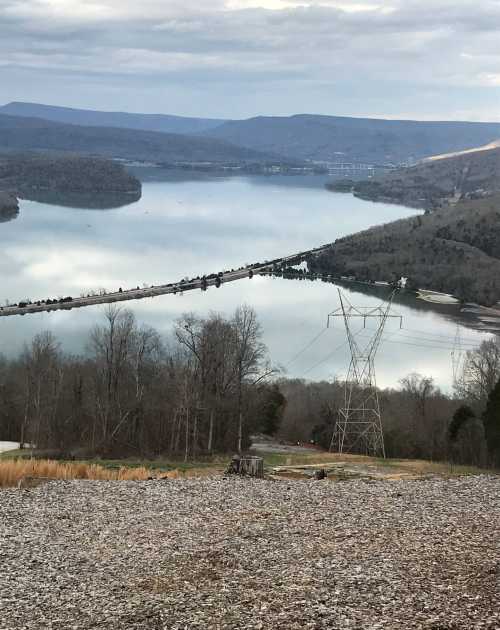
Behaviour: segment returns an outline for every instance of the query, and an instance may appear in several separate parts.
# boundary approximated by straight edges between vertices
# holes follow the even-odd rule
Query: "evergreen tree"
[[[488,454],[492,464],[496,466],[500,466],[500,379],[489,395],[485,411],[483,417]]]
[[[460,428],[469,420],[474,418],[474,413],[470,407],[466,405],[463,405],[458,408],[454,414],[451,422],[448,429],[448,437],[451,443],[455,442],[457,438]]]
[[[261,430],[264,434],[271,435],[275,435],[279,429],[284,410],[286,404],[286,400],[276,383],[267,387],[266,390],[261,413]]]

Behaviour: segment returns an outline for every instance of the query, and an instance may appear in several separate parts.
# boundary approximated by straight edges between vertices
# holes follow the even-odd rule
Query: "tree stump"
[[[225,474],[236,474],[242,476],[248,476],[258,478],[264,478],[264,463],[262,458],[253,456],[251,457],[241,457],[237,455],[233,456]]]

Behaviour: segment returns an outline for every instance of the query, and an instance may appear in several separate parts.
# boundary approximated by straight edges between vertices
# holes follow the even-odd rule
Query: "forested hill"
[[[120,112],[109,112],[71,108],[23,102],[13,102],[0,107],[0,113],[15,116],[40,118],[57,122],[87,126],[119,127],[140,130],[185,134],[202,132],[219,125],[225,121],[219,119],[197,118],[158,114],[140,114]]]
[[[141,195],[141,184],[139,180],[127,172],[122,165],[107,159],[86,157],[67,154],[31,153],[17,154],[0,154],[0,192],[0,208],[3,221],[17,217],[18,205],[16,197],[44,201],[53,196],[54,202],[63,205],[83,205],[78,201],[84,196],[82,204],[88,206],[88,199],[95,198],[95,204],[88,207],[115,207],[136,201]]]
[[[500,192],[500,148],[484,149],[424,162],[407,169],[399,169],[367,181],[331,184],[330,189],[343,191],[352,186],[353,193],[361,198],[377,201],[383,201],[432,210],[460,199],[485,197]]]
[[[19,209],[18,201],[14,195],[0,190],[0,222],[8,221],[17,216]]]
[[[276,156],[245,148],[238,147],[224,141],[203,137],[110,127],[96,127],[57,123],[37,118],[25,118],[0,114],[0,151],[11,150],[17,151],[34,150],[69,151],[78,153],[163,163],[188,162],[234,162],[243,163],[264,162],[268,160],[277,160]]]
[[[72,155],[42,154],[29,153],[25,154],[0,154],[0,188],[5,190],[22,191],[33,189],[65,191],[70,192],[117,192],[135,194],[141,191],[141,185],[139,180],[125,170],[123,166],[110,160]]]
[[[203,133],[205,135],[224,140],[256,150],[271,152],[303,159],[321,160],[337,162],[347,162],[354,161],[381,164],[391,163],[398,164],[412,159],[417,160],[428,156],[478,147],[500,138],[500,123],[440,122],[430,122],[353,118],[345,117],[310,115],[305,114],[286,117],[267,117],[263,116],[241,121],[228,121]]]
[[[410,286],[451,293],[463,300],[491,306],[500,299],[500,193],[489,198],[461,201],[454,206],[445,207],[433,212],[380,226],[337,240],[328,251],[310,261],[310,269],[315,272],[326,272],[341,276],[354,276],[358,279],[370,281],[382,280],[389,281],[404,276],[410,277]]]

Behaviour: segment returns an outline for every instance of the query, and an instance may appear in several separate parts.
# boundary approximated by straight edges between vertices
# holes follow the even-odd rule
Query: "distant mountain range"
[[[162,162],[185,161],[241,162],[274,160],[363,163],[379,165],[411,163],[433,155],[467,150],[500,140],[500,123],[442,122],[423,122],[407,120],[386,120],[303,114],[292,116],[261,116],[244,120],[229,120],[175,116],[160,114],[132,114],[121,112],[104,112],[30,103],[14,102],[0,107],[0,149],[10,146],[26,149],[39,148],[92,152],[101,155]]]
[[[160,114],[139,114],[119,112],[106,112],[63,107],[24,102],[12,102],[0,108],[0,114],[33,118],[40,118],[52,121],[76,125],[100,127],[116,127],[148,131],[182,134],[201,133],[218,126],[225,120],[185,117]]]
[[[500,123],[435,122],[402,121],[307,115],[298,115],[284,118],[276,117],[260,117],[242,121],[228,121],[217,127],[207,130],[204,134],[254,149],[292,156],[300,159],[345,162],[353,161],[380,164],[399,164],[437,154],[472,148],[500,138]]]
[[[30,150],[47,151],[68,151],[82,154],[163,163],[188,162],[264,162],[268,160],[277,160],[276,156],[243,147],[239,147],[222,140],[205,137],[114,127],[86,126],[60,123],[42,119],[7,115],[0,113],[0,151],[23,151]]]
[[[182,160],[192,161],[207,160],[255,160],[278,159],[379,164],[400,164],[419,160],[429,156],[472,149],[500,139],[500,123],[442,122],[427,122],[343,117],[303,114],[286,117],[257,117],[244,120],[229,120],[115,112],[103,112],[19,102],[12,102],[0,108],[0,114],[31,119],[27,126],[33,127],[33,118],[91,129],[95,131],[79,132],[59,129],[60,133],[84,145],[85,149],[108,155],[132,156],[138,159]],[[128,136],[123,132],[112,134],[111,129],[126,129],[143,133],[180,134],[165,141],[155,136]],[[39,132],[32,140],[44,144]],[[54,130],[49,142],[54,144]],[[3,140],[0,136],[0,149]]]

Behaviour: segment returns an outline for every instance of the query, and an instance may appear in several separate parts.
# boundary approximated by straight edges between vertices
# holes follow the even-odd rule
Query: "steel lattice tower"
[[[344,405],[339,411],[329,450],[341,453],[358,453],[375,456],[385,457],[384,441],[376,379],[374,359],[388,318],[396,318],[400,320],[400,327],[402,327],[402,316],[389,314],[395,292],[393,291],[387,303],[376,307],[354,307],[338,289],[341,307],[328,315],[328,326],[331,318],[343,317],[351,355],[350,364],[345,382]],[[366,319],[378,319],[378,327],[366,345],[359,344],[351,328],[351,319],[363,321],[363,328],[366,328]]]
[[[460,328],[459,324],[457,324],[455,337],[453,345],[453,349],[451,353],[453,384],[456,387],[459,381],[460,368],[462,364],[463,358],[462,344]]]

